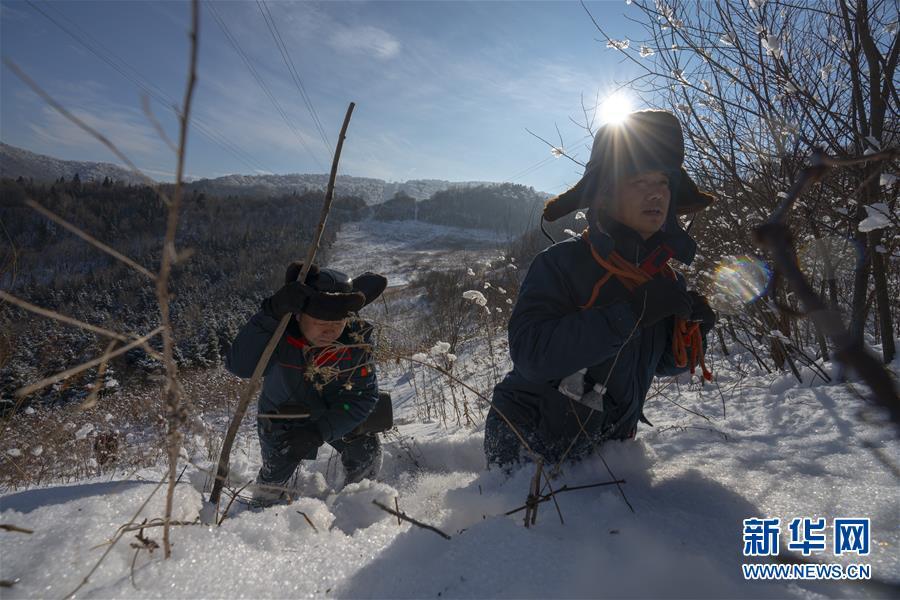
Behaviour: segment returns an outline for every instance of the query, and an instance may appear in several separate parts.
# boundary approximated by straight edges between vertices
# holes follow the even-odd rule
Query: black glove
[[[310,286],[295,281],[287,283],[273,295],[264,301],[263,308],[276,318],[281,319],[285,314],[303,312],[307,305],[310,297],[316,293]]]
[[[704,336],[713,328],[717,320],[717,316],[704,297],[694,290],[688,292],[691,299],[691,312],[689,318],[690,321],[699,322],[701,331]]]
[[[292,431],[287,443],[288,455],[291,459],[297,461],[305,459],[315,458],[315,452],[324,442],[320,433],[315,426],[306,426]]]
[[[686,318],[691,314],[691,298],[686,291],[682,290],[676,281],[663,278],[654,278],[634,289],[629,302],[632,309],[643,327],[648,327],[669,316],[674,315]]]
[[[301,261],[294,261],[286,269],[284,282],[286,283],[297,282],[302,271],[304,263]],[[319,270],[318,266],[316,264],[312,264],[306,276],[306,282],[310,282],[317,277]]]

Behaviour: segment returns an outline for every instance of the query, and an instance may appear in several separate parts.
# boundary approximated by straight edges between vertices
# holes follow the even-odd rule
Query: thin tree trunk
[[[870,259],[866,233],[857,232],[855,239],[862,253],[860,261],[854,274],[853,293],[851,308],[851,319],[850,332],[859,342],[863,342],[867,310],[868,285],[870,266]],[[865,218],[865,210],[859,205],[860,214],[857,215],[857,222]]]
[[[872,267],[879,327],[881,333],[882,355],[885,364],[891,363],[896,353],[891,312],[891,304],[886,271],[887,267],[883,255],[876,251],[872,252]],[[870,233],[870,241],[873,249],[877,248],[882,236],[880,231]]]
[[[829,356],[829,352],[826,338],[819,324],[814,320],[812,320],[817,341],[820,350],[821,356],[823,360],[828,360]],[[824,280],[820,288],[820,297],[824,297],[826,282],[825,284]]]

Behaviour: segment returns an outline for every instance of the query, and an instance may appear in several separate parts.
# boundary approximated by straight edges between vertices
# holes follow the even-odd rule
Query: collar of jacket
[[[666,244],[674,251],[673,258],[685,265],[690,265],[696,254],[697,244],[681,226],[671,208],[663,229],[644,241],[634,230],[602,214],[599,219],[594,216],[592,210],[588,211],[587,218],[589,223],[588,236],[591,244],[600,256],[605,260],[614,249],[627,260],[637,263],[660,245]]]

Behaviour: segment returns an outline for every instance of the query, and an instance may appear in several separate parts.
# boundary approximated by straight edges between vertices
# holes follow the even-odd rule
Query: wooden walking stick
[[[235,413],[224,438],[215,478],[209,501],[213,505],[218,505],[222,489],[227,477],[230,455],[236,435],[250,402],[256,391],[263,373],[292,316],[289,312],[282,319],[260,358],[249,382],[244,389]],[[348,107],[337,143],[319,223],[298,279],[303,282],[315,257],[332,203],[338,164],[346,132],[355,105],[352,101]]]

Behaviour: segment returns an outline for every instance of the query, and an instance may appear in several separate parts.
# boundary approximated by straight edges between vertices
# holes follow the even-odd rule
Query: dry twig
[[[64,600],[74,597],[77,592],[85,585],[89,582],[89,578],[93,575],[124,534],[126,530],[122,529],[116,535],[103,554],[75,589],[64,597]],[[138,517],[156,493],[166,482],[168,478],[163,478],[157,485],[151,493],[140,506],[129,522],[134,522]]]
[[[174,194],[168,208],[168,215],[159,273],[156,280],[157,295],[163,332],[163,353],[166,371],[166,383],[163,393],[166,409],[167,431],[166,437],[169,463],[169,483],[166,500],[165,515],[166,523],[163,534],[163,545],[165,558],[171,557],[170,530],[168,524],[171,518],[178,457],[180,453],[181,439],[180,428],[187,418],[180,399],[177,366],[174,359],[174,342],[169,312],[169,282],[171,269],[178,257],[175,248],[175,239],[179,218],[187,140],[193,95],[195,90],[198,47],[199,0],[192,0],[191,7],[190,52],[188,78],[180,118],[180,131]]]
[[[372,503],[388,513],[419,527],[429,530],[450,541],[451,537],[450,536],[433,526],[425,524],[410,517],[404,513],[390,508],[386,506],[373,498]]]
[[[504,513],[507,517],[520,511],[529,509],[533,505],[545,502],[555,498],[556,495],[561,493],[612,485],[624,484],[626,480],[615,480],[611,481],[579,486],[574,486],[570,487],[566,485],[556,491],[536,497],[533,502],[521,506]]]
[[[227,505],[223,514],[217,525],[220,527],[229,514],[230,509],[232,505],[235,500],[244,489],[254,481],[252,479],[246,483],[239,489],[233,493],[231,499]]]
[[[302,511],[297,510],[296,512],[302,516],[303,516],[306,521],[310,527],[314,530],[315,533],[318,533],[318,530],[306,513]]]

